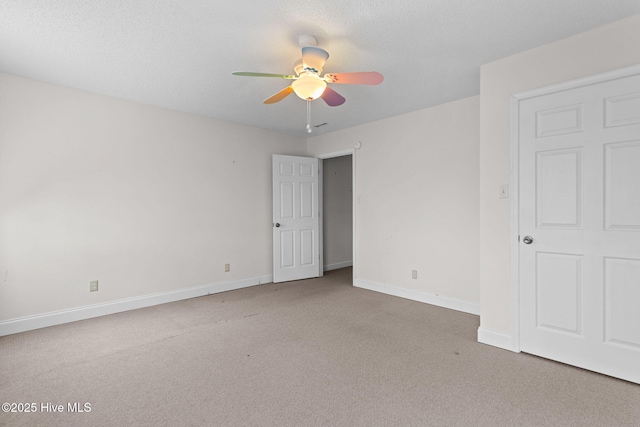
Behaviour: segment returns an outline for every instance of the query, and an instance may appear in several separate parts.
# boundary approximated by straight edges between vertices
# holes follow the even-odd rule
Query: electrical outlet
[[[412,279],[417,279],[417,270],[412,270]]]
[[[95,292],[99,290],[98,284],[98,280],[94,280],[96,281],[90,281],[90,292]]]
[[[228,264],[225,264],[225,268],[224,266],[225,270],[223,271],[227,272],[230,272],[230,264],[226,263]]]

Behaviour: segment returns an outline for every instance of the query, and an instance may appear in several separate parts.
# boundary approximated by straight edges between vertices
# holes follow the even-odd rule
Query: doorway
[[[348,267],[354,267],[353,276],[355,277],[355,205],[354,201],[355,179],[355,162],[353,150],[345,152],[331,153],[319,156],[322,161],[322,234],[323,270],[328,271]]]

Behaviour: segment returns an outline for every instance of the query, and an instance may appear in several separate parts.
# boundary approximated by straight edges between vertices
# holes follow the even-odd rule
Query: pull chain
[[[307,123],[306,127],[307,133],[312,133],[312,131],[310,123],[311,113],[311,101],[309,100],[307,100]]]

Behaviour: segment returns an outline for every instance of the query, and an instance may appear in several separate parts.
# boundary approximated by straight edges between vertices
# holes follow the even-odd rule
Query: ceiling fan
[[[333,107],[341,105],[345,102],[345,98],[331,88],[326,84],[355,84],[376,85],[381,84],[384,78],[382,74],[373,71],[369,72],[328,73],[321,76],[324,65],[329,57],[328,52],[323,49],[316,47],[316,39],[312,36],[302,34],[299,38],[299,44],[302,49],[302,58],[295,63],[294,68],[295,74],[290,75],[250,72],[234,72],[233,75],[255,77],[272,77],[293,80],[292,84],[263,101],[266,104],[272,104],[280,101],[292,93],[294,93],[303,100],[310,101],[320,98],[324,100],[326,104]],[[311,131],[309,122],[306,130]]]

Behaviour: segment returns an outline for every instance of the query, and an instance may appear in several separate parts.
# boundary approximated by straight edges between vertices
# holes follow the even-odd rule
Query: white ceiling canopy
[[[261,102],[290,84],[286,79],[233,77],[234,70],[293,75],[293,65],[301,56],[298,38],[305,33],[316,37],[318,46],[331,54],[324,67],[326,74],[353,71],[378,71],[385,76],[380,86],[341,85],[338,90],[347,100],[342,106],[330,107],[321,101],[312,102],[312,125],[328,123],[314,132],[329,132],[479,94],[479,65],[528,49],[561,39],[640,12],[640,0],[371,0],[273,1],[165,0],[0,0],[0,71],[134,101],[276,131],[306,135],[306,104],[296,96],[268,106]]]

